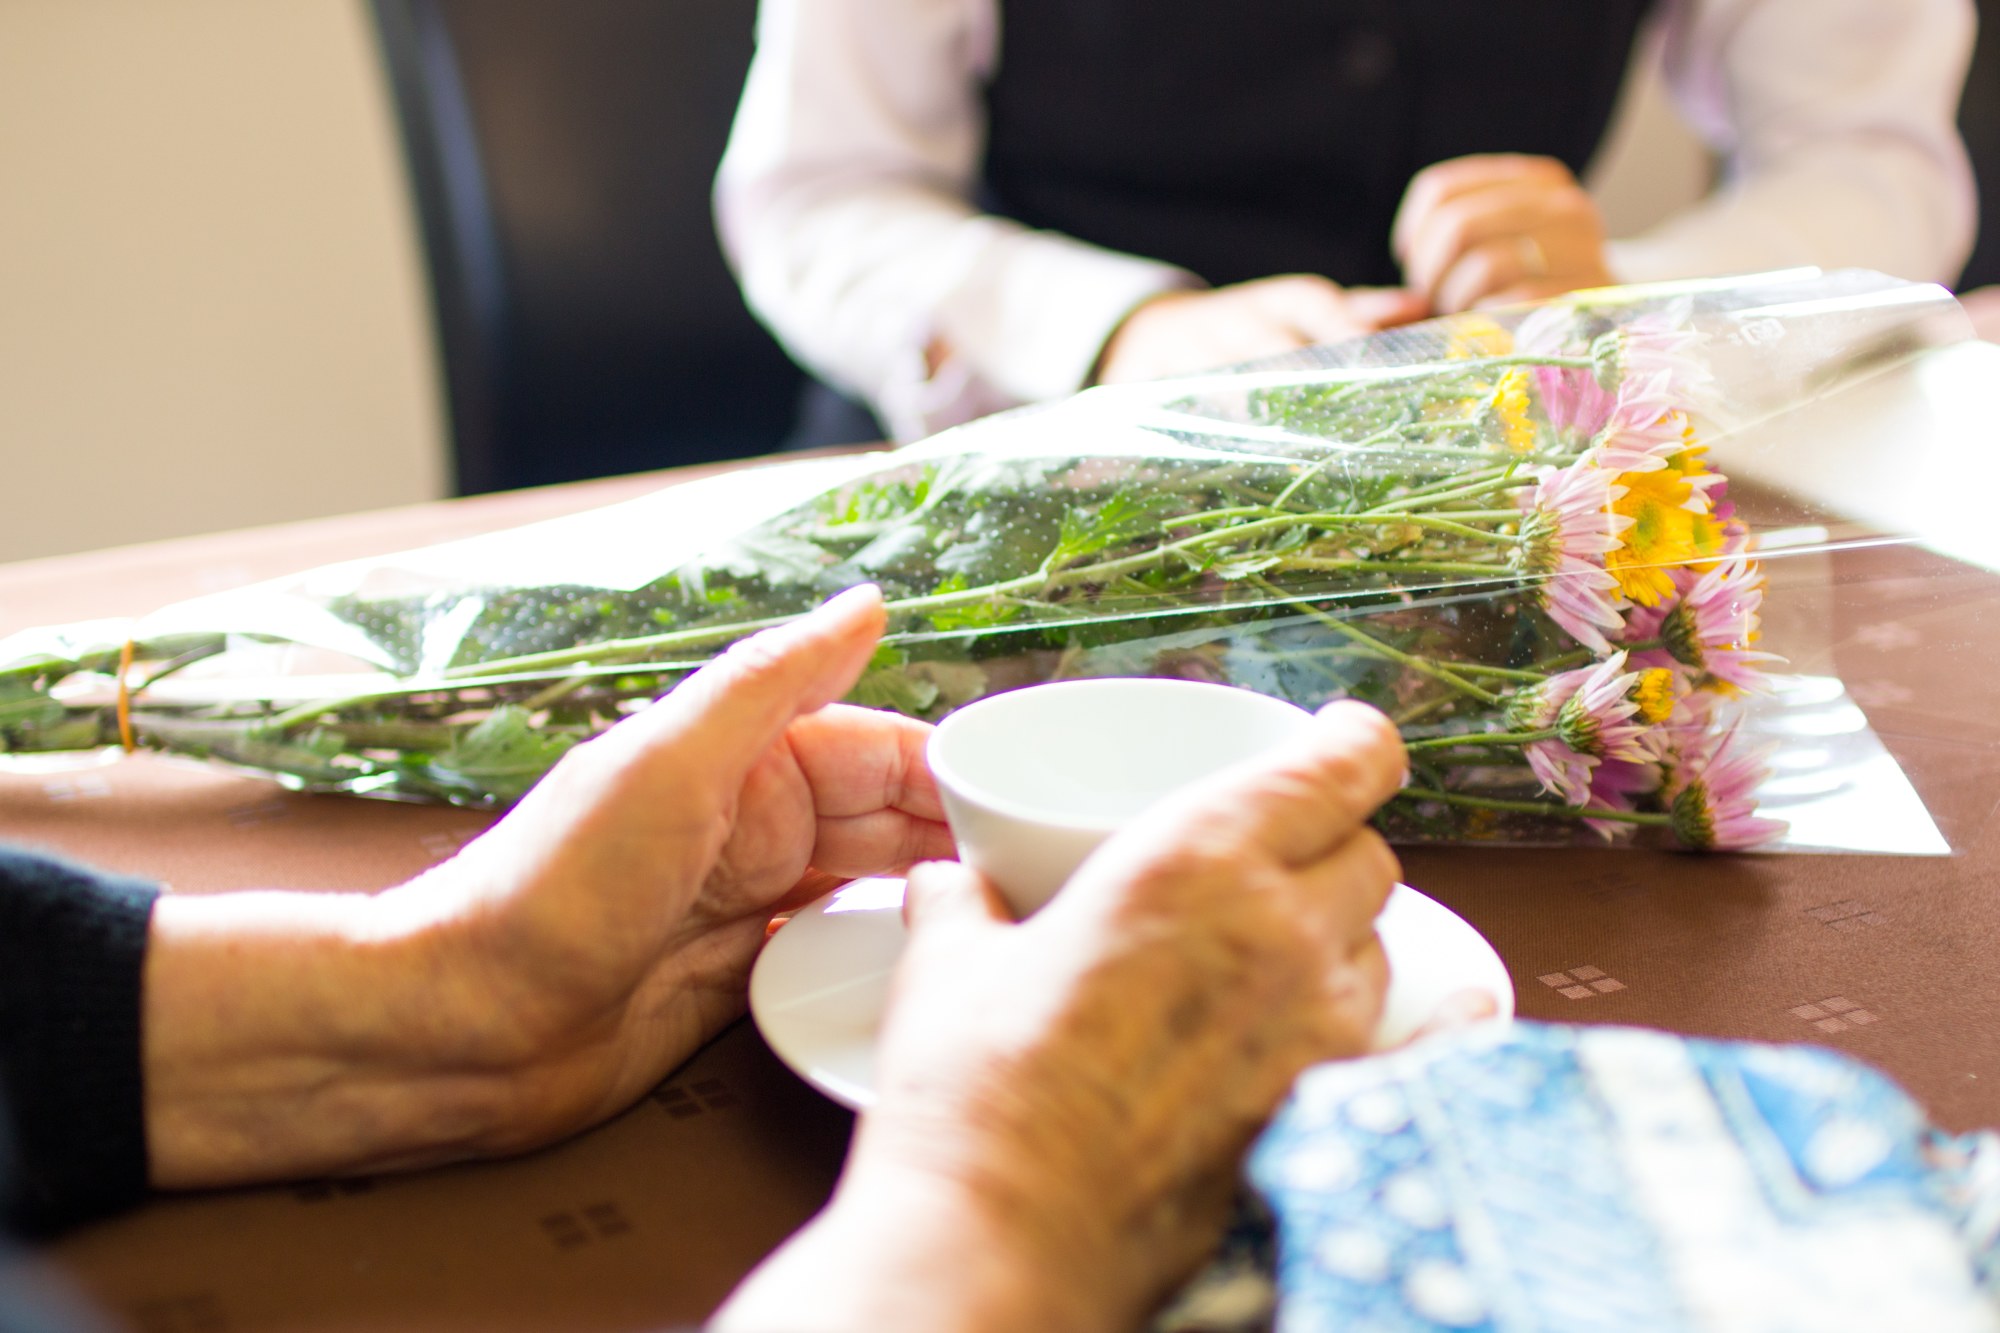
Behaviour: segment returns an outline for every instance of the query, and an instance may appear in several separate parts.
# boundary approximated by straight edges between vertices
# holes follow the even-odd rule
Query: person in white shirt
[[[718,227],[751,305],[797,359],[834,387],[865,399],[897,438],[913,438],[1002,407],[1059,396],[1090,383],[1204,368],[1481,304],[1551,295],[1581,287],[1809,264],[1873,267],[1915,279],[1950,280],[1969,249],[1975,212],[1972,178],[1952,120],[1976,24],[1970,0],[1357,0],[1301,7],[1293,0],[1245,0],[1228,8],[1136,0],[899,0],[762,0],[756,56],[716,187]],[[1603,135],[1629,55],[1641,40],[1659,41],[1678,109],[1725,162],[1720,185],[1705,199],[1641,235],[1611,241],[1578,177]]]

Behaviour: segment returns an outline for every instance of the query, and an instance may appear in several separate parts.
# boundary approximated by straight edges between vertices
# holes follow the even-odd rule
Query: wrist
[[[155,910],[143,980],[142,1050],[150,1173],[156,1187],[183,1188],[384,1169],[463,1157],[473,1152],[495,1119],[498,1086],[484,1071],[440,1062],[443,1010],[436,993],[437,927],[395,919],[381,898],[366,895],[247,892],[163,898]]]
[[[1170,304],[1191,294],[1187,290],[1176,289],[1151,293],[1124,311],[1105,337],[1085,381],[1086,387],[1107,383],[1123,382],[1147,377],[1130,366],[1133,345],[1143,334],[1143,326],[1162,303]]]
[[[1139,1309],[1121,1313],[1120,1284],[1088,1253],[1061,1244],[1062,1227],[1050,1229],[1051,1211],[1019,1197],[1024,1191],[985,1191],[951,1179],[876,1162],[857,1152],[827,1208],[747,1279],[709,1325],[713,1333],[868,1333],[883,1329],[922,1328],[931,1333],[1011,1333],[1026,1328],[1048,1333],[1091,1333],[1134,1323]]]

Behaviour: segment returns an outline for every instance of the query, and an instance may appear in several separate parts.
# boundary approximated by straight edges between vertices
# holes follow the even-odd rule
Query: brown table
[[[1826,566],[1774,564],[1770,638],[1806,668],[1845,679],[1953,842],[1954,857],[1810,856],[1701,857],[1620,849],[1409,849],[1405,877],[1473,921],[1509,963],[1523,1016],[1552,1020],[1646,1024],[1692,1033],[1828,1044],[1875,1062],[1903,1080],[1949,1127],[2000,1124],[2000,839],[1988,819],[2000,794],[2000,580],[1914,548],[1881,546],[1831,556],[1839,587],[1826,588]],[[747,1024],[739,1024],[624,1116],[571,1142],[526,1158],[412,1175],[168,1199],[65,1238],[50,1253],[92,1296],[150,1333],[287,1328],[636,1329],[703,1317],[745,1271],[820,1204],[832,1184],[852,1120],[782,1069]],[[200,891],[278,884],[361,890],[396,883],[446,855],[489,822],[473,812],[286,793],[262,781],[143,755],[57,771],[0,773],[0,833]],[[0,568],[0,630],[127,612],[341,558],[390,551],[578,510],[692,475],[690,470],[44,560]]]

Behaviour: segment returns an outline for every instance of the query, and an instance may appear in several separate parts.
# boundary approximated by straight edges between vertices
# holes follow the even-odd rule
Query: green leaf
[[[526,791],[580,740],[576,735],[539,730],[526,709],[510,704],[497,707],[488,717],[454,737],[450,750],[433,761],[432,768],[440,777],[458,779],[465,786],[510,800]]]
[[[985,630],[1010,623],[1019,618],[1022,609],[1018,604],[991,599],[964,603],[930,612],[929,618],[935,629],[948,632]],[[956,573],[938,584],[932,591],[932,595],[946,595],[970,590],[971,586],[964,573]]]
[[[920,718],[936,704],[940,691],[936,684],[914,677],[910,672],[907,654],[890,645],[884,644],[878,648],[867,670],[846,698],[846,702],[868,707],[889,709]]]
[[[1164,512],[1179,504],[1182,498],[1171,490],[1145,492],[1124,486],[1097,507],[1075,509],[1065,515],[1054,557],[1054,563],[1063,564],[1147,536],[1160,537]]]

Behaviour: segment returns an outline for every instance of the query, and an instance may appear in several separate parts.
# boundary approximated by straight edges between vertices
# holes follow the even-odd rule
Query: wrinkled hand
[[[529,1148],[622,1110],[743,1010],[749,970],[772,916],[845,877],[893,870],[953,847],[921,752],[929,727],[893,714],[827,704],[847,693],[869,660],[884,621],[879,592],[863,588],[797,622],[744,641],[654,705],[568,755],[503,821],[452,859],[404,886],[370,898],[266,893],[164,900],[147,973],[148,1109],[156,1182],[187,1185],[394,1165]],[[298,1088],[285,1077],[284,1057],[320,1071]]]
[[[880,594],[870,587],[841,597],[799,623],[746,640],[656,704],[568,758],[498,826],[419,891],[456,898],[463,975],[480,978],[466,1011],[500,1016],[502,1042],[525,1042],[522,1137],[542,1140],[592,1122],[632,1101],[743,1010],[750,968],[772,916],[824,891],[830,880],[895,870],[952,847],[922,752],[930,727],[895,714],[829,704],[851,690],[874,650],[884,622]]]
[[[1409,285],[1438,314],[1456,313],[1476,306],[1542,299],[1582,288],[1610,285],[1615,280],[1606,267],[1604,224],[1597,205],[1561,161],[1543,157],[1496,154],[1463,157],[1434,164],[1415,175],[1407,189],[1392,230],[1392,245]]]
[[[1225,1218],[1243,1152],[1303,1068],[1365,1050],[1381,1009],[1387,967],[1372,925],[1399,871],[1394,856],[1364,821],[1402,782],[1402,748],[1386,718],[1358,704],[1337,704],[1285,753],[1239,768],[1162,805],[1103,845],[1045,909],[1017,925],[987,882],[959,864],[924,864],[911,873],[907,911],[911,933],[876,1056],[877,1105],[864,1117],[840,1195],[805,1238],[748,1285],[719,1330],[771,1328],[1106,1329],[1132,1327],[1208,1250]],[[901,1304],[843,1306],[814,1272],[867,1274]],[[893,1255],[843,1253],[843,1234],[894,1234]],[[815,1291],[813,1317],[783,1308],[784,1289]],[[942,1270],[950,1287],[925,1306],[926,1265]]]
[[[1323,277],[1288,274],[1211,290],[1168,293],[1151,299],[1130,313],[1108,339],[1095,376],[1097,383],[1133,382],[1196,372],[1369,333],[1425,316],[1423,299],[1395,289],[1345,288]]]

